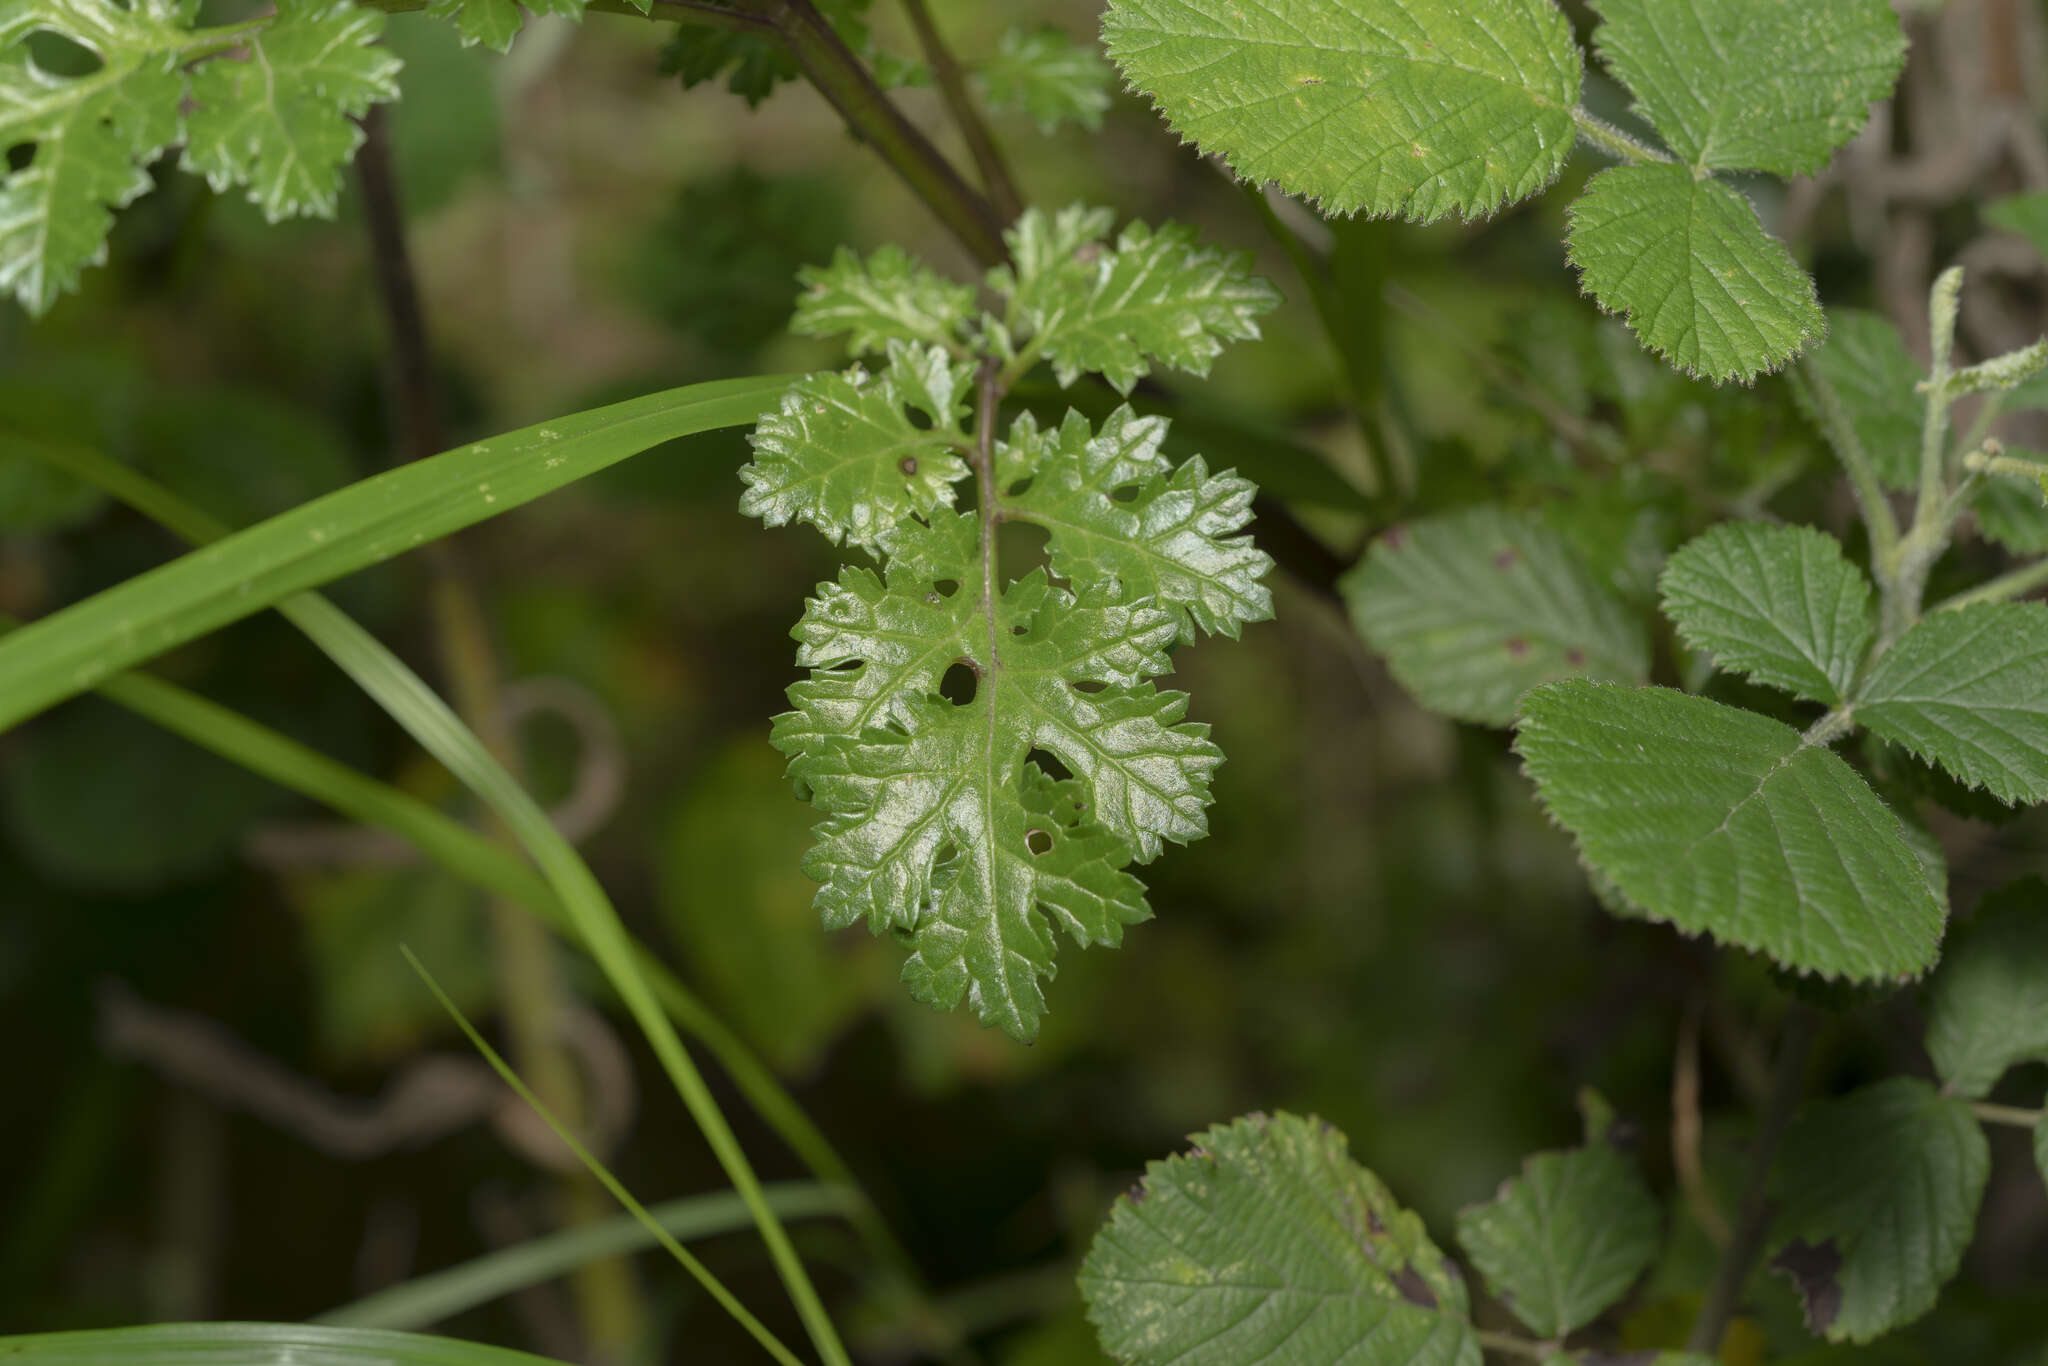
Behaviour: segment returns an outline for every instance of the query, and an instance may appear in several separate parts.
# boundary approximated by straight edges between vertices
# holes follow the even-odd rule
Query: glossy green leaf
[[[1899,820],[1840,757],[1778,721],[1662,688],[1635,689],[1570,680],[1544,685],[1525,698],[1517,746],[1547,808],[1577,841],[1582,857],[1646,914],[1768,955],[1783,965],[1831,978],[1881,980],[1913,977],[1932,965],[1941,937],[1946,908],[1928,884]]]
[[[1014,27],[1003,32],[996,53],[977,67],[976,78],[988,107],[999,113],[1017,112],[1033,119],[1042,133],[1050,134],[1069,122],[1092,131],[1099,128],[1110,103],[1114,72],[1093,44],[1077,43],[1062,30],[1051,25],[1031,28]]]
[[[1395,678],[1426,707],[1455,718],[1503,727],[1513,721],[1521,696],[1537,684],[1563,677],[1586,676],[1632,683],[1647,679],[1650,649],[1642,620],[1593,574],[1561,536],[1533,513],[1480,507],[1393,528],[1376,540],[1368,554],[1339,584],[1354,622],[1368,646],[1387,657]]]
[[[1232,0],[1113,0],[1104,18],[1104,42],[1130,84],[1154,100],[1172,127],[1206,153],[1221,155],[1241,178],[1316,200],[1326,214],[1397,215],[1425,223],[1452,213],[1478,218],[1535,193],[1558,176],[1576,141],[1573,109],[1581,94],[1582,62],[1568,22],[1552,0],[1493,0],[1482,7],[1453,0],[1294,0],[1284,5],[1245,5]]]
[[[1812,281],[1782,243],[1765,231],[1750,203],[1739,192],[1712,178],[1697,179],[1682,165],[1642,164],[1611,168],[1598,174],[1569,211],[1568,255],[1581,274],[1584,289],[1609,311],[1623,314],[1643,344],[1688,374],[1713,380],[1752,380],[1757,374],[1779,368],[1827,332]]]
[[[1082,1265],[1078,1283],[1105,1350],[1127,1366],[1238,1366],[1260,1360],[1295,1366],[1480,1366],[1481,1352],[1468,1320],[1467,1290],[1449,1260],[1430,1241],[1418,1215],[1401,1208],[1379,1178],[1349,1159],[1345,1137],[1319,1120],[1284,1114],[1249,1116],[1194,1136],[1190,1152],[1148,1164],[1143,1182],[1117,1201]]]
[[[2048,883],[2030,877],[1988,896],[1951,944],[1928,986],[1926,1048],[1948,1089],[1971,1100],[1986,1097],[2009,1067],[2029,1061],[2048,1061]]]
[[[1859,691],[1854,717],[1871,730],[2009,804],[2048,802],[2048,638],[2048,604],[2030,603],[1982,603],[1930,615],[1907,632],[1878,662]]]
[[[1925,403],[1915,388],[1926,377],[1891,321],[1878,314],[1856,309],[1830,309],[1828,313],[1829,334],[1826,344],[1812,353],[1807,363],[1820,373],[1839,398],[1861,446],[1883,484],[1898,491],[1916,487]]]
[[[1653,125],[1680,159],[1702,169],[1763,170],[1786,178],[1822,170],[1834,150],[1863,128],[1871,104],[1888,96],[1902,68],[1907,41],[1888,0],[1595,0],[1602,21],[1594,37],[1605,64],[1635,95],[1636,109]]]
[[[1834,538],[1814,528],[1736,522],[1720,525],[1689,543],[1670,559],[1661,580],[1663,607],[1689,645],[1712,653],[1718,666],[1824,704],[1835,705],[1847,694],[1876,629],[1875,605],[1869,581],[1845,556]]]
[[[786,376],[713,382],[655,394],[496,437],[367,479],[222,540],[28,625],[0,642],[0,730],[154,655],[303,592],[520,505],[676,436],[752,421],[787,386]]]
[[[0,1337],[0,1361],[31,1366],[105,1366],[116,1361],[125,1366],[544,1366],[545,1359],[520,1352],[444,1338],[378,1330],[289,1324],[199,1323]]]
[[[1892,1078],[1838,1099],[1806,1104],[1788,1130],[1774,1171],[1772,1192],[1780,1207],[1769,1246],[1772,1268],[1792,1281],[1802,1298],[1809,1328],[1835,1342],[1866,1342],[1931,1310],[1941,1288],[1956,1272],[1971,1238],[1989,1171],[1989,1145],[1967,1102],[1940,1094],[1918,1078]]]
[[[973,313],[974,288],[947,280],[916,262],[909,254],[893,244],[884,246],[864,260],[847,248],[838,248],[829,266],[803,268],[797,277],[806,288],[798,300],[790,330],[800,335],[827,336],[849,333],[848,348],[853,355],[883,354],[890,339],[944,347],[957,343],[961,327]]]
[[[1525,1160],[1520,1176],[1504,1184],[1494,1201],[1462,1210],[1457,1219],[1457,1240],[1486,1279],[1489,1289],[1540,1337],[1557,1340],[1588,1323],[1620,1299],[1656,1256],[1663,1231],[1661,1213],[1634,1162],[1609,1143],[1594,1141],[1576,1150],[1540,1153]]]
[[[479,44],[501,53],[508,51],[524,24],[522,9],[538,15],[559,15],[575,20],[581,20],[587,0],[430,0],[425,11],[429,16],[453,21],[465,46]]]
[[[1063,387],[1089,371],[1101,373],[1118,391],[1126,393],[1157,364],[1205,376],[1225,342],[1259,337],[1258,318],[1279,305],[1279,294],[1268,282],[1251,274],[1251,254],[1202,246],[1192,228],[1171,222],[1155,230],[1140,222],[1128,225],[1112,245],[1104,240],[1115,219],[1110,211],[1076,205],[1052,216],[1030,209],[1006,235],[1014,263],[989,272],[989,289],[1010,299],[1003,326],[1032,354],[1048,358]]]

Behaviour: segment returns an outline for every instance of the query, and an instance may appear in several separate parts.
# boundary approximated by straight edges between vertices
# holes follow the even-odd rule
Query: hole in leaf
[[[1005,492],[1005,497],[1016,498],[1021,497],[1030,491],[1035,482],[1035,476],[1029,476],[1013,483]]]
[[[1029,626],[1022,624],[1012,626],[1011,631],[1014,636],[1024,636],[1029,634]]]
[[[935,425],[934,420],[929,414],[917,407],[910,407],[905,411],[911,427],[921,431],[928,431],[933,429]]]
[[[1112,501],[1122,504],[1126,504],[1136,501],[1141,491],[1141,486],[1137,484],[1127,484],[1112,491],[1109,495]]]
[[[953,840],[946,840],[935,853],[935,864],[942,865],[950,863],[956,859],[959,853],[959,847]]]
[[[1046,750],[1034,748],[1027,755],[1027,762],[1035,765],[1049,777],[1057,781],[1070,780],[1074,775],[1058,757]]]
[[[104,62],[97,53],[67,36],[50,30],[39,29],[27,36],[26,44],[31,60],[44,71],[53,75],[70,78],[85,77],[103,69]]]
[[[863,667],[865,661],[858,658],[851,658],[814,666],[818,671],[833,673],[851,673]]]
[[[1027,522],[1006,520],[998,525],[997,547],[1003,578],[1013,581],[1023,578],[1035,568],[1049,568],[1048,542],[1049,534],[1045,528]]]
[[[951,579],[943,579],[935,582],[933,586],[937,593],[943,597],[949,598],[959,591],[960,581]]]
[[[940,681],[940,694],[948,701],[958,706],[964,706],[972,703],[978,690],[978,673],[972,665],[963,661],[955,663],[948,668]]]
[[[1090,695],[1102,692],[1107,685],[1100,681],[1094,680],[1082,680],[1071,685],[1076,691]]]
[[[1053,835],[1049,832],[1038,828],[1027,831],[1026,844],[1028,851],[1035,856],[1041,856],[1049,852],[1053,846]]]

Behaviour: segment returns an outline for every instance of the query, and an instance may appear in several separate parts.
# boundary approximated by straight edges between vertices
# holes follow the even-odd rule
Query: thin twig
[[[1716,1248],[1726,1248],[1733,1233],[1716,1203],[1706,1179],[1701,1154],[1702,1123],[1699,1103],[1701,1026],[1704,1009],[1703,993],[1695,993],[1681,1014],[1673,1068],[1671,1141],[1673,1164],[1689,1208]]]
[[[1972,1103],[1971,1108],[1973,1114],[1983,1122],[2027,1129],[2034,1129],[2042,1123],[2045,1111],[1979,1101]]]
[[[903,0],[903,4],[946,106],[967,145],[993,206],[1006,222],[1013,221],[1023,213],[1024,199],[967,84],[965,74],[940,35],[924,0]]]

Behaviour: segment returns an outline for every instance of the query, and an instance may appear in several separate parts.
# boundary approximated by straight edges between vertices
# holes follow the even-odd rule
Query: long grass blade
[[[0,1362],[25,1366],[268,1366],[560,1366],[547,1359],[512,1350],[423,1335],[356,1328],[261,1323],[194,1323],[0,1337]]]

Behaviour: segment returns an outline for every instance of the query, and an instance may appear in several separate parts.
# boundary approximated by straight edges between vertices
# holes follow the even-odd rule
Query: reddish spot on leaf
[[[1399,550],[1406,542],[1408,538],[1407,528],[1402,524],[1395,524],[1385,531],[1381,539],[1384,546],[1390,551]]]
[[[1574,647],[1567,650],[1566,658],[1568,663],[1574,667],[1583,666],[1586,658],[1583,650]]]
[[[1529,652],[1529,644],[1523,637],[1509,637],[1504,644],[1510,656],[1518,660],[1526,657]]]
[[[1438,1301],[1434,1293],[1413,1266],[1406,1266],[1393,1278],[1395,1287],[1404,1299],[1411,1303],[1425,1308],[1434,1309],[1438,1307]]]
[[[1519,561],[1519,553],[1514,547],[1507,547],[1497,552],[1493,558],[1493,565],[1500,570],[1505,571],[1513,567]]]

